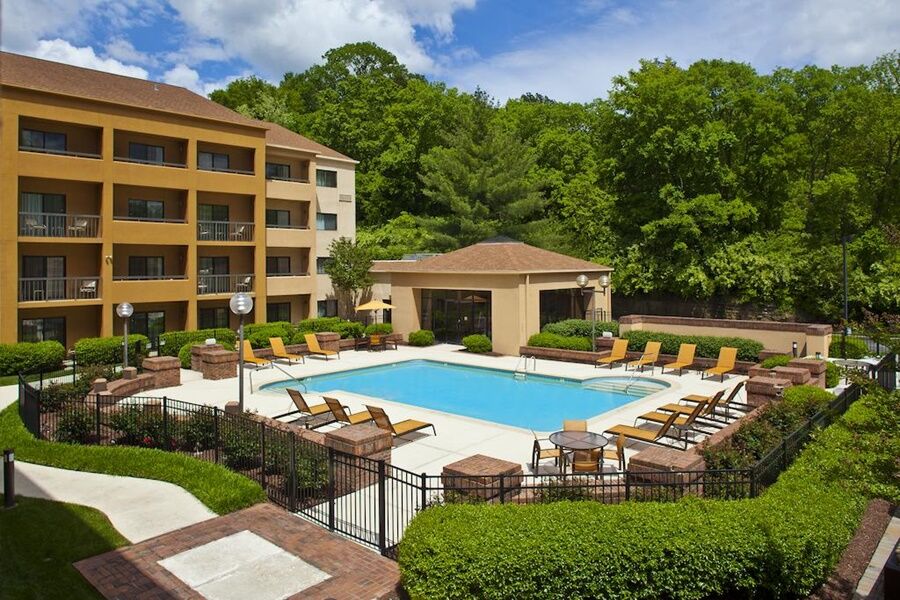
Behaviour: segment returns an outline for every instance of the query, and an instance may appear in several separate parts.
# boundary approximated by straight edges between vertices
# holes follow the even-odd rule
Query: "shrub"
[[[837,335],[832,337],[832,341],[829,347],[829,356],[836,358],[853,359],[860,359],[870,355],[868,348],[865,342],[857,338],[846,338],[846,356],[842,355],[841,349],[842,347],[841,336]]]
[[[61,369],[66,353],[65,349],[58,341],[46,341],[34,343],[24,342],[12,344],[0,344],[0,376],[12,375],[19,373],[27,374],[41,372],[50,372]]]
[[[81,406],[75,406],[66,411],[59,416],[56,433],[56,440],[64,443],[83,444],[88,442],[94,431],[94,423],[93,416],[90,410]]]
[[[832,362],[826,362],[826,387],[831,388],[835,387],[840,384],[842,369]]]
[[[118,372],[113,365],[90,365],[78,368],[76,382],[73,387],[75,397],[80,400],[92,391],[94,380],[102,378],[110,382],[121,378],[121,372]]]
[[[609,506],[598,502],[558,502],[541,505],[492,504],[439,506],[420,512],[408,526],[398,552],[404,587],[412,598],[595,598],[668,599],[733,598],[791,598],[808,596],[830,573],[857,526],[868,497],[878,495],[889,499],[900,496],[900,485],[893,475],[900,436],[900,393],[863,396],[840,421],[817,436],[773,486],[758,498],[730,501],[687,498],[676,503],[632,502]]]
[[[561,321],[547,324],[542,328],[542,332],[551,333],[568,337],[586,337],[590,338],[592,330],[592,322],[589,320],[577,319],[569,319]],[[617,321],[597,321],[594,330],[595,334],[599,336],[605,331],[611,331],[614,337],[619,335],[619,327]]]
[[[112,337],[81,338],[75,345],[76,360],[79,365],[112,365],[121,364],[123,357],[123,336],[110,336]],[[142,354],[148,348],[148,338],[140,334],[129,334],[129,361],[130,365],[139,364]],[[141,353],[137,352],[140,346]]]
[[[191,350],[194,343],[190,342],[182,346],[178,353],[178,357],[180,361],[182,369],[191,369],[192,361],[191,354]]]
[[[245,326],[244,332],[245,338],[250,341],[252,348],[257,349],[270,347],[270,338],[279,337],[288,344],[295,337],[296,333],[294,326],[286,322],[272,322],[274,323],[257,324]]]
[[[214,447],[216,434],[215,413],[214,408],[204,406],[176,425],[182,449],[196,452],[206,450]]]
[[[343,320],[338,317],[320,317],[318,318],[308,319],[300,321],[296,326],[298,333],[316,333],[330,331],[335,331],[335,329]]]
[[[374,323],[365,327],[365,335],[387,335],[393,333],[393,328],[391,323]]]
[[[191,343],[191,344],[202,343],[207,339],[215,339],[218,343],[229,344],[233,345],[236,340],[236,335],[234,331],[228,328],[215,328],[190,331],[175,331],[163,333],[160,337],[160,341],[164,341],[165,345],[160,350],[161,354],[175,357],[179,356],[180,349],[186,344]]]
[[[435,337],[433,332],[429,330],[416,330],[418,331],[411,332],[408,337],[408,343],[413,346],[417,346],[421,347],[433,345],[435,341]]]
[[[548,332],[542,332],[531,336],[528,341],[528,345],[538,347],[585,351],[592,351],[592,344],[589,337],[577,337],[565,336]]]
[[[155,448],[163,448],[165,440],[163,438],[163,420],[161,412],[153,410],[144,410],[144,407],[137,405],[123,407],[109,416],[109,426],[118,432],[115,440],[117,444]]]
[[[228,467],[235,470],[258,468],[261,459],[260,436],[258,428],[254,428],[238,420],[223,419],[221,423],[222,429],[220,435],[222,442],[223,463]]]
[[[486,353],[492,351],[492,342],[487,336],[480,334],[475,334],[464,337],[461,342],[468,352],[475,353]]]
[[[792,356],[788,355],[775,355],[763,360],[760,364],[761,367],[767,369],[772,369],[776,367],[783,366],[787,366],[792,358]]]
[[[677,355],[681,343],[696,344],[696,356],[704,358],[717,358],[722,347],[733,347],[738,349],[737,359],[747,361],[756,361],[760,352],[763,348],[763,344],[753,340],[737,337],[726,337],[682,335],[640,330],[627,332],[621,336],[629,340],[629,351],[642,351],[648,341],[656,341],[661,342],[661,353],[666,354]]]
[[[353,321],[345,321],[338,324],[335,328],[335,333],[339,333],[341,337],[345,339],[350,338],[362,338],[365,333],[365,327],[362,323]]]
[[[46,413],[55,412],[61,409],[67,401],[76,398],[75,384],[71,383],[53,383],[43,388],[41,392],[40,397],[40,411]]]

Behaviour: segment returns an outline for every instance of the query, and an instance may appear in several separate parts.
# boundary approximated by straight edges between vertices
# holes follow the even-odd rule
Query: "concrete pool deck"
[[[325,393],[338,399],[354,412],[364,410],[365,403],[382,406],[394,422],[409,418],[434,423],[438,434],[413,433],[395,441],[391,464],[418,473],[439,474],[444,465],[475,454],[482,454],[527,465],[525,471],[530,472],[531,450],[534,438],[529,430],[366,396],[335,390]],[[521,358],[513,356],[486,356],[459,352],[459,346],[439,345],[426,348],[405,347],[381,352],[343,351],[339,360],[308,357],[305,364],[289,365],[279,363],[277,368],[245,371],[245,409],[269,416],[290,412],[294,408],[285,390],[259,390],[262,385],[295,377],[304,377],[416,359],[425,359],[456,364],[513,371],[521,364]],[[632,424],[637,416],[668,402],[674,402],[688,393],[710,395],[721,389],[729,389],[744,377],[730,376],[724,382],[705,380],[693,372],[682,375],[661,375],[657,367],[651,376],[649,369],[642,375],[670,383],[670,387],[588,419],[588,430],[599,432],[618,423]],[[150,394],[223,408],[238,397],[237,378],[218,380],[203,380],[199,373],[182,370],[182,386],[155,390]],[[581,380],[606,376],[621,376],[626,373],[623,366],[611,370],[590,365],[538,359],[527,372]],[[546,461],[539,471],[556,472],[551,460]],[[628,444],[627,457],[646,446]],[[320,394],[310,392],[311,403],[318,403]],[[537,432],[542,438],[552,432]],[[319,429],[325,431],[336,426],[330,425]]]

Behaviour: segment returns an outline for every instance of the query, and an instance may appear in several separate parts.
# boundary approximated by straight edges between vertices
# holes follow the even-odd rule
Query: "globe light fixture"
[[[253,308],[253,299],[248,293],[242,292],[237,292],[229,300],[230,311],[239,316],[239,327],[238,331],[239,343],[238,347],[239,371],[238,375],[239,381],[239,389],[238,410],[241,415],[244,411],[244,386],[243,382],[244,366],[244,316],[250,313]]]
[[[128,341],[128,327],[130,318],[134,311],[133,307],[129,302],[124,302],[117,305],[116,310],[116,314],[123,319],[124,326],[123,347],[123,368],[128,368],[128,350],[129,346]]]

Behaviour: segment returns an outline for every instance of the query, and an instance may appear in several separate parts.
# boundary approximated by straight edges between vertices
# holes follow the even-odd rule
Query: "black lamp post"
[[[248,294],[244,292],[240,292],[233,295],[230,300],[229,305],[232,312],[239,316],[239,327],[238,331],[239,337],[238,355],[239,361],[239,393],[238,408],[239,414],[243,414],[244,410],[244,387],[243,383],[244,367],[244,316],[253,310],[253,298]]]
[[[123,318],[124,328],[124,334],[123,338],[124,342],[123,357],[123,368],[128,368],[128,330],[129,320],[133,313],[133,306],[127,302],[119,304],[116,308],[116,312],[119,317]]]

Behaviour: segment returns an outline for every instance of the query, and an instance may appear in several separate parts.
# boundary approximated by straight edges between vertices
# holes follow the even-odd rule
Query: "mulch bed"
[[[828,580],[815,592],[807,600],[837,600],[852,599],[857,584],[864,573],[892,517],[892,507],[888,501],[877,499],[869,502],[856,532]]]

